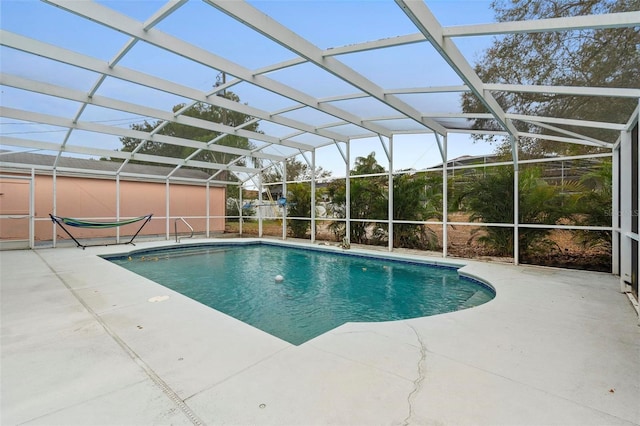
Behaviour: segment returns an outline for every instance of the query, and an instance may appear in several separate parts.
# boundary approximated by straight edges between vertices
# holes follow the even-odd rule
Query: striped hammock
[[[153,215],[151,214],[135,218],[112,222],[104,221],[97,222],[56,216],[49,214],[53,223],[57,224],[78,246],[84,249],[90,245],[82,244],[65,228],[65,225],[81,228],[104,229],[118,227],[142,221],[145,220],[128,242],[123,243],[107,244],[93,244],[96,245],[107,245],[130,244],[134,245],[133,241],[147,223],[149,223]]]
[[[49,215],[54,219],[67,225],[75,227],[83,228],[87,228],[98,229],[119,227],[140,221],[146,219],[151,219],[152,214],[143,216],[124,220],[120,221],[110,222],[100,222],[88,221],[77,219],[65,217],[61,217]]]

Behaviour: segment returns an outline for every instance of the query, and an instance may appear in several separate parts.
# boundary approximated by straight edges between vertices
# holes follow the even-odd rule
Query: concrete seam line
[[[106,332],[148,376],[160,390],[172,400],[195,426],[204,426],[206,425],[188,406],[171,387],[167,384],[154,372],[152,368],[141,359],[134,350],[125,343],[102,319],[71,287],[37,251],[34,251],[39,258],[44,262],[51,271],[102,327]]]

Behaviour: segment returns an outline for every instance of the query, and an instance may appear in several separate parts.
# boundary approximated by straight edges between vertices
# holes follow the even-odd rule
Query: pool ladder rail
[[[190,236],[183,238],[193,238],[194,231],[192,227],[183,217],[180,217],[175,219],[174,224],[174,230],[176,239],[176,243],[180,243],[180,238],[178,234],[177,225],[178,221],[182,221],[190,230]]]

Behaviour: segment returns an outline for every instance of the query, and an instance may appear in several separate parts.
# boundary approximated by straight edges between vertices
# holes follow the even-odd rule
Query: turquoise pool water
[[[476,306],[492,299],[495,292],[477,281],[459,277],[455,269],[405,262],[265,244],[243,244],[239,245],[215,245],[136,252],[129,256],[107,257],[111,261],[136,273],[293,344],[298,345],[346,322],[369,322],[405,319],[433,315]],[[275,280],[278,275],[283,277],[282,281]]]

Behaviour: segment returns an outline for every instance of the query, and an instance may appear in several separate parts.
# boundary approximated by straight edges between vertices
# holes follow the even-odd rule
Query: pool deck
[[[640,417],[640,329],[636,312],[613,275],[589,272],[455,260],[449,262],[466,265],[461,271],[490,283],[497,291],[495,300],[475,308],[430,317],[383,323],[348,323],[297,347],[278,339],[99,258],[96,254],[128,252],[132,246],[109,247],[63,248],[0,252],[1,282],[1,424],[88,425],[188,425],[192,424],[225,425],[639,425]],[[136,245],[135,250],[173,243],[147,242]]]

